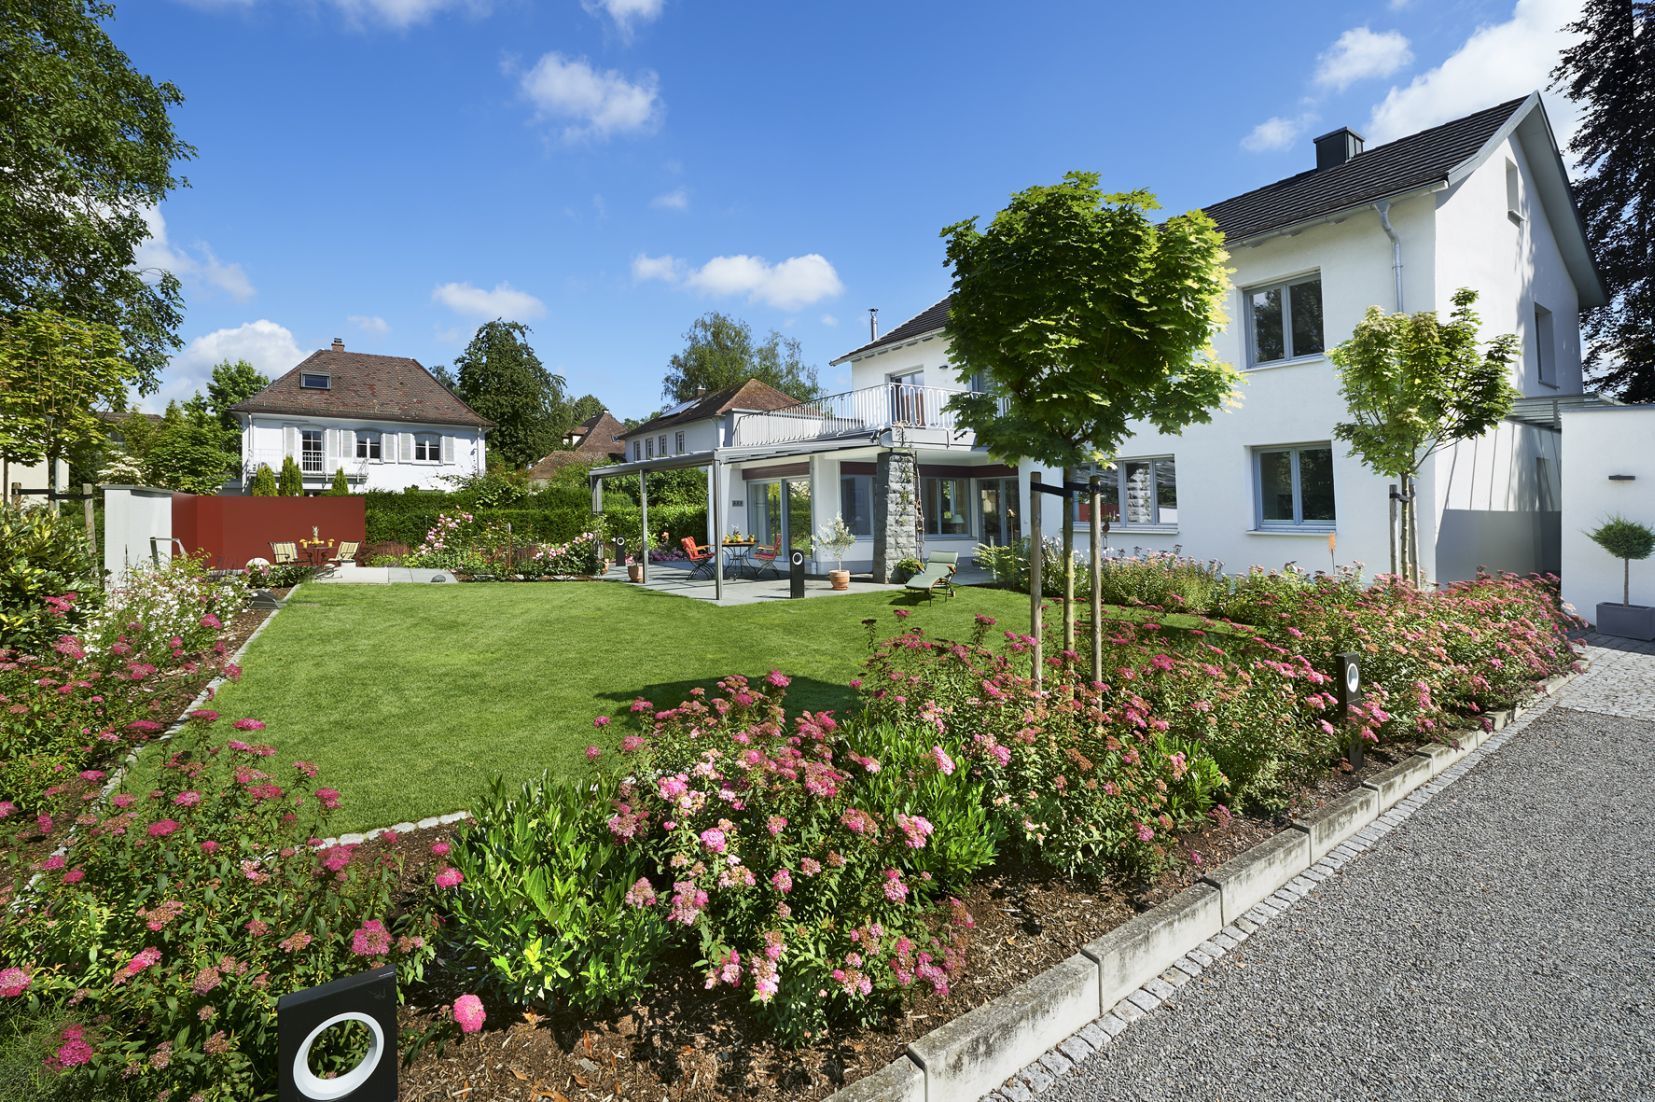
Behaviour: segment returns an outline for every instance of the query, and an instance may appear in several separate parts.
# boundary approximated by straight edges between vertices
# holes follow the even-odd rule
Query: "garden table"
[[[750,568],[750,558],[752,551],[756,545],[756,541],[723,541],[720,548],[726,553],[726,560],[732,573],[739,576]]]
[[[320,539],[297,541],[301,554],[307,558],[311,565],[319,569],[326,567],[331,560],[334,543],[332,538],[324,540]]]

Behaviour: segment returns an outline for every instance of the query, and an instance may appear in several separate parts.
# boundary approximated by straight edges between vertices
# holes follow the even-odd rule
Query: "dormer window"
[[[320,389],[325,390],[331,388],[331,377],[328,373],[318,372],[301,372],[300,379],[300,385],[302,389]]]

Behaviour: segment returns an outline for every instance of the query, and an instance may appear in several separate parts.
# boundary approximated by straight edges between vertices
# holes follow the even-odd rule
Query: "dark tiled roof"
[[[873,349],[898,344],[943,327],[947,319],[949,298],[945,297],[925,310],[897,326],[887,333],[839,358],[835,363]]]
[[[652,419],[624,433],[626,437],[651,433],[675,425],[708,418],[734,410],[755,411],[771,411],[797,404],[798,400],[757,379],[749,379],[744,383],[714,392]]]
[[[1530,97],[1522,97],[1367,150],[1330,169],[1307,171],[1204,208],[1231,244],[1446,179],[1451,171],[1475,155]],[[885,335],[838,358],[834,364],[876,349],[898,344],[945,326],[949,301],[947,297]]]
[[[1308,171],[1204,208],[1231,242],[1238,242],[1254,236],[1446,179],[1452,170],[1475,155],[1511,117],[1514,111],[1528,100],[1526,96],[1370,149],[1333,168]]]
[[[438,381],[413,358],[320,349],[262,391],[231,409],[243,413],[277,413],[337,417],[357,417],[405,422],[490,427],[493,423],[480,415]],[[332,383],[328,389],[301,388],[300,373],[327,373]]]
[[[581,441],[576,446],[551,452],[529,468],[529,474],[532,479],[548,479],[558,471],[572,465],[589,465],[609,459],[620,460],[625,458],[625,448],[618,438],[625,433],[624,426],[608,412],[604,411],[578,426],[582,433]]]

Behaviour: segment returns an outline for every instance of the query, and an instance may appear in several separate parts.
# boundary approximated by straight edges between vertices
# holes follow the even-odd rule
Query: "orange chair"
[[[782,556],[781,543],[781,536],[777,535],[771,547],[755,547],[751,553],[751,558],[757,564],[754,569],[753,576],[755,581],[761,576],[765,569],[769,569],[775,576],[779,577],[779,570],[777,563]]]
[[[693,537],[686,536],[681,540],[681,544],[692,566],[689,577],[692,580],[704,572],[710,577],[713,569],[715,552],[709,547],[705,545],[697,545]]]

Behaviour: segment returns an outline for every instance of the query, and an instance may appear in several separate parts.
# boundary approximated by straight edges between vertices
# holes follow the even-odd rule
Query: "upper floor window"
[[[1556,364],[1555,332],[1552,312],[1536,303],[1534,309],[1537,377],[1540,383],[1549,387],[1557,387]]]
[[[328,373],[320,372],[301,372],[300,379],[300,387],[306,389],[331,389],[331,378]]]
[[[685,435],[684,431],[677,431],[675,434],[674,451],[678,454],[683,454],[685,451]]]
[[[421,462],[441,462],[441,439],[439,435],[422,433],[414,436],[414,460]]]
[[[369,460],[378,461],[382,459],[382,438],[380,432],[359,430],[355,434],[355,457],[360,460]]]
[[[1304,446],[1261,448],[1254,451],[1257,515],[1259,528],[1309,528],[1331,529],[1336,522],[1332,452],[1330,444],[1313,444]]]
[[[1249,367],[1319,354],[1324,351],[1322,296],[1320,274],[1244,290],[1249,338]]]
[[[1505,168],[1506,194],[1509,219],[1516,223],[1523,222],[1521,174],[1514,160],[1507,158]]]
[[[322,430],[306,428],[300,430],[300,454],[302,471],[306,474],[322,474],[324,461],[324,438]]]

